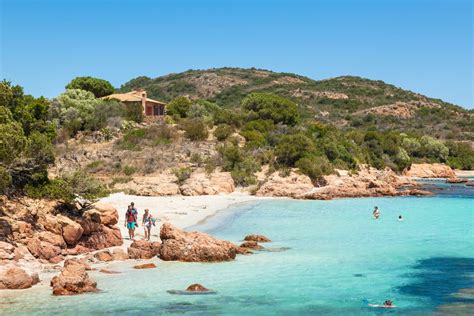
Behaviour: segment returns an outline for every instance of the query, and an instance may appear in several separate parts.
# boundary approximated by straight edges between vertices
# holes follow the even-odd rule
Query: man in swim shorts
[[[132,241],[134,238],[134,233],[135,229],[138,225],[137,224],[137,217],[138,213],[134,206],[134,204],[132,201],[131,205],[129,205],[125,215],[125,226],[127,227],[129,235],[129,237]]]
[[[380,212],[377,206],[376,205],[373,211],[373,215],[375,219],[378,219],[380,215]]]

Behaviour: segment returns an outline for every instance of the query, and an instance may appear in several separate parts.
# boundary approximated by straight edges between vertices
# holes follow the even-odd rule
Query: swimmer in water
[[[378,219],[380,215],[380,212],[377,206],[376,205],[373,211],[373,215],[375,219]]]
[[[374,304],[368,304],[368,306],[378,308],[394,308],[396,307],[391,300],[386,300],[382,305]]]
[[[398,217],[398,221],[403,221],[402,215],[399,215]]]

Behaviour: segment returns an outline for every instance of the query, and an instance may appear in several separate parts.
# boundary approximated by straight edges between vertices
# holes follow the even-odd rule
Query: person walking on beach
[[[155,220],[151,214],[150,215],[149,209],[145,209],[145,212],[143,216],[142,223],[144,227],[145,237],[146,240],[150,240],[151,232],[151,227],[155,225]]]
[[[378,219],[380,215],[380,212],[377,206],[376,205],[373,211],[373,215],[375,219]]]
[[[132,201],[131,205],[129,205],[125,215],[125,225],[128,230],[130,240],[134,240],[134,233],[135,229],[138,225],[136,224],[137,220],[138,213],[134,206],[134,204]]]

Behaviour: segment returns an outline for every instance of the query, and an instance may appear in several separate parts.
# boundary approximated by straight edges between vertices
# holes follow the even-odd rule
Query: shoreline
[[[258,197],[242,192],[236,191],[229,194],[188,196],[177,195],[169,196],[145,196],[129,195],[122,193],[115,193],[101,199],[99,202],[111,204],[118,210],[119,218],[117,225],[120,229],[122,236],[124,242],[122,246],[118,246],[126,251],[132,241],[128,239],[128,232],[124,224],[126,208],[129,203],[134,202],[138,212],[138,226],[135,231],[135,235],[137,240],[144,238],[144,232],[141,223],[141,219],[146,208],[150,209],[150,214],[157,219],[156,226],[152,227],[150,241],[160,241],[159,236],[160,227],[163,223],[168,222],[181,229],[185,229],[199,225],[215,215],[219,212],[238,204],[256,201],[279,199],[274,197]]]

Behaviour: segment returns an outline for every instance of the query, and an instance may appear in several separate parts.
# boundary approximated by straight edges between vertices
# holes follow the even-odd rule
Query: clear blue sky
[[[317,79],[323,79],[343,75],[353,75],[382,80],[410,90],[470,108],[474,107],[473,96],[473,0],[395,0],[257,1],[144,1],[28,0],[1,0],[1,60],[0,77],[24,86],[27,93],[52,97],[62,92],[66,83],[76,76],[92,75],[109,80],[117,87],[136,76],[145,75],[153,77],[189,69],[203,69],[223,66],[264,68],[276,71],[291,72]]]

